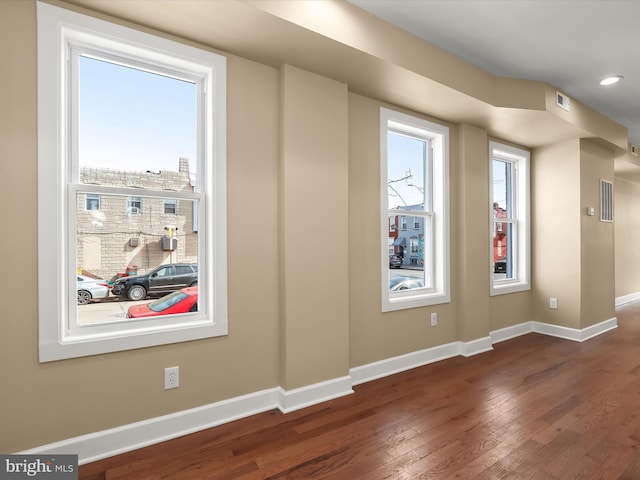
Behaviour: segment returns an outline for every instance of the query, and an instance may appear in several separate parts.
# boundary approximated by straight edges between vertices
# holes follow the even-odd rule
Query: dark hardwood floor
[[[468,358],[457,357],[357,386],[352,395],[284,415],[276,410],[80,467],[80,480],[210,479],[214,480],[293,479],[355,480],[406,479],[562,479],[640,479],[640,302],[618,309],[619,328],[583,343],[530,334],[495,345],[493,351]]]

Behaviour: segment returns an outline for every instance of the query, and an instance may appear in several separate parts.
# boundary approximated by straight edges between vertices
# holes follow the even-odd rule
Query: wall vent
[[[613,183],[609,181],[600,179],[600,220],[603,222],[613,222]]]
[[[567,111],[570,111],[570,98],[564,94],[558,91],[556,91],[556,105],[561,108]]]

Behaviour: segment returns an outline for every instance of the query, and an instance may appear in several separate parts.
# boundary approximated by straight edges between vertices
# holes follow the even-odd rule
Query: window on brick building
[[[87,194],[85,197],[85,209],[89,211],[93,211],[100,210],[100,197],[99,195],[91,194]]]
[[[173,200],[164,200],[163,205],[164,214],[174,215],[177,214],[177,201],[172,199]]]
[[[38,121],[39,237],[40,361],[48,361],[217,336],[227,334],[226,267],[226,132],[226,59],[220,55],[43,3],[38,3]],[[173,289],[196,284],[198,292],[197,310],[132,319],[125,315],[135,299],[162,295]],[[127,280],[112,311],[96,310],[92,301],[80,303],[76,277],[114,281],[109,297]],[[170,282],[148,274],[169,263],[184,265]],[[104,296],[104,289],[94,287],[90,301]],[[186,207],[178,212],[178,201]],[[164,213],[173,214],[169,223]]]
[[[141,214],[142,212],[142,198],[140,197],[129,197],[127,203],[127,209],[128,213],[133,214]]]

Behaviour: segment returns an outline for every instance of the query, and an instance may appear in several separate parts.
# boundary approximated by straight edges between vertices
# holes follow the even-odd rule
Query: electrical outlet
[[[174,366],[176,367],[171,367],[165,368],[164,375],[164,386],[165,390],[169,389],[178,388],[179,386],[179,366]]]
[[[549,308],[552,309],[557,309],[558,307],[558,299],[553,297],[552,296],[549,300]]]
[[[436,312],[432,312],[430,316],[431,325],[432,327],[437,326],[437,314]]]

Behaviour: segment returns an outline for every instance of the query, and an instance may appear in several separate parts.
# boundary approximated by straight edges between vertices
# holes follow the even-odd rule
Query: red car
[[[136,305],[129,307],[126,318],[139,318],[162,315],[167,315],[193,312],[197,312],[198,286],[188,287],[164,296],[153,302],[146,304]]]

